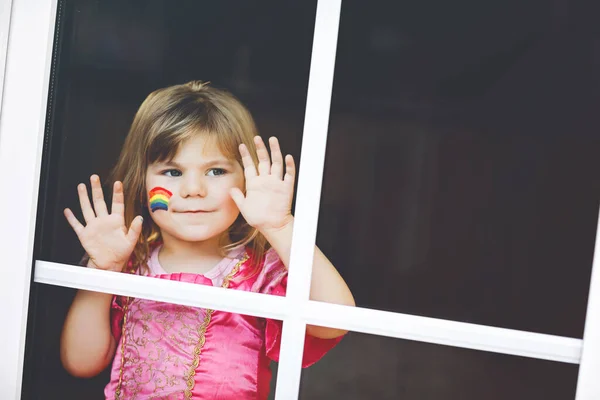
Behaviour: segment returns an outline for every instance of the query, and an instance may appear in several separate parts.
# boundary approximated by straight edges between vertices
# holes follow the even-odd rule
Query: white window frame
[[[9,31],[10,23],[10,19],[12,4],[12,0],[0,0],[0,114],[2,107],[2,98],[4,78],[8,40]]]
[[[39,260],[35,261],[35,282],[125,295],[283,320],[284,324],[276,391],[276,400],[297,398],[301,373],[301,363],[306,323],[384,336],[568,363],[580,364],[576,400],[600,400],[600,258],[600,239],[596,244],[584,340],[361,308],[352,308],[308,300],[312,259],[316,234],[340,13],[341,0],[318,0],[309,82],[296,207],[296,222],[293,235],[288,292],[286,298],[80,268]],[[3,351],[0,355],[0,395],[2,399],[20,399],[28,304],[33,262],[32,258],[47,101],[49,90],[57,0],[12,0],[12,14],[10,8],[11,0],[1,0],[8,6],[0,15],[0,73],[6,64],[0,123],[0,185],[5,190],[0,199],[0,253],[3,257],[4,270],[0,285]],[[10,35],[6,35],[9,28],[6,13],[10,15]],[[2,45],[4,38],[8,38],[7,46]]]

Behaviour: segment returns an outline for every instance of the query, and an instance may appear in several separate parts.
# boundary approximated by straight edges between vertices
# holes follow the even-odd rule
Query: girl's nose
[[[186,197],[205,197],[207,194],[207,189],[206,185],[204,181],[201,177],[195,176],[190,176],[186,179],[185,179],[181,187],[181,197],[185,198]]]

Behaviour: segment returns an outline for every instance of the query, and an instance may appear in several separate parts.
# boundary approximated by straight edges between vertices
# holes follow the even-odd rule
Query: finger
[[[129,230],[127,234],[127,238],[133,243],[137,243],[137,242],[142,231],[143,223],[143,217],[141,216],[137,216],[132,222],[130,226]]]
[[[96,216],[92,207],[90,201],[87,190],[86,185],[82,183],[78,185],[78,194],[81,208],[84,219],[87,223],[93,220]]]
[[[68,222],[79,238],[80,233],[86,228],[79,222],[79,221],[75,216],[72,211],[68,208],[64,209],[64,214]]]
[[[285,161],[286,165],[286,172],[284,178],[284,182],[288,183],[292,188],[293,189],[295,179],[296,169],[294,160],[292,156],[290,155],[286,155]]]
[[[277,137],[271,137],[269,140],[269,144],[270,146],[272,163],[271,168],[271,175],[275,176],[279,179],[283,179],[283,169],[284,171],[283,159],[279,143]]]
[[[92,191],[92,200],[94,205],[94,209],[98,217],[108,215],[108,212],[103,193],[99,177],[96,175],[92,175],[90,179]]]
[[[257,176],[256,168],[254,162],[246,145],[241,143],[239,147],[240,154],[242,158],[242,162],[244,169],[244,174],[246,179],[248,179]]]
[[[236,204],[238,208],[241,212],[245,198],[245,197],[242,191],[238,188],[231,188],[230,190],[230,194],[233,200]]]
[[[261,137],[259,136],[255,136],[254,141],[257,150],[257,154],[259,162],[258,163],[258,169],[259,175],[266,175],[270,174],[271,168],[271,164],[269,155],[266,147]]]
[[[124,201],[123,186],[120,181],[116,181],[113,186],[113,193],[111,209],[111,214],[117,214],[122,217],[124,217]]]

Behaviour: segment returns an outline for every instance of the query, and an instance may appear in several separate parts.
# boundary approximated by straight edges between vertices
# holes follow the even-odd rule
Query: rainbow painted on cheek
[[[150,208],[153,213],[159,210],[163,210],[167,211],[169,202],[172,195],[170,191],[161,187],[154,187],[149,193],[149,198]]]

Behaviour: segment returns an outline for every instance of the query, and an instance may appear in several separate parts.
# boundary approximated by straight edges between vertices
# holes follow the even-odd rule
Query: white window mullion
[[[99,270],[38,260],[35,265],[35,282],[53,285],[106,293],[194,307],[214,309],[228,312],[267,318],[283,320],[285,316],[289,314],[286,298],[278,296],[235,290],[228,290],[224,288],[141,276],[130,274]]]
[[[575,364],[579,363],[582,345],[581,339],[482,325],[456,321],[363,308],[353,308],[311,301],[305,307],[304,313],[306,322],[313,325],[326,326],[352,331],[401,339],[498,353]]]
[[[258,317],[292,321],[290,325],[309,324],[402,339],[499,353],[576,364],[580,361],[582,340],[573,338],[432,318],[357,307],[351,307],[306,300],[299,311],[297,301],[282,297],[165,280],[161,280],[134,275],[102,271],[37,260],[35,268],[35,282],[122,295],[196,307],[208,308]],[[295,353],[303,349],[295,342],[288,342]]]
[[[286,400],[298,397],[306,326],[305,322],[299,319],[304,305],[309,300],[309,294],[323,173],[335,63],[341,4],[341,0],[319,0],[317,5],[303,134],[294,227],[287,292],[287,297],[291,304],[291,313],[295,317],[284,320],[275,397],[276,400]]]
[[[577,389],[576,400],[595,400],[600,399],[600,212],[597,230],[592,270],[585,326],[578,380]]]
[[[0,219],[2,226],[0,233],[0,254],[2,254],[3,276],[0,280],[0,303],[7,305],[2,312],[2,340],[4,344],[0,361],[0,399],[20,399],[26,326],[30,285],[33,247],[42,150],[56,9],[56,1],[44,0],[13,0],[7,50],[2,111],[0,122],[0,171],[0,187],[4,190],[0,200]]]

